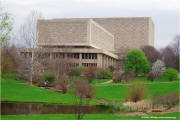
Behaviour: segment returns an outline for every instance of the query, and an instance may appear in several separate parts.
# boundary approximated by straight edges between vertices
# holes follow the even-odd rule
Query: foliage
[[[43,76],[43,81],[47,81],[46,80],[51,83],[55,81],[55,79],[56,79],[54,74],[50,72],[46,72],[48,73],[44,73]]]
[[[113,74],[113,73],[107,69],[105,70],[106,69],[101,69],[99,70],[98,70],[97,74],[97,78],[102,79],[110,79],[111,78],[112,80]]]
[[[96,78],[98,70],[98,68],[93,66],[89,66],[84,70],[83,75],[85,79],[87,79],[90,84],[95,78]]]
[[[140,73],[145,74],[149,72],[150,70],[150,64],[147,59],[143,52],[139,50],[135,49],[133,50],[132,50],[127,53],[126,60],[125,70],[127,71],[129,70],[133,70],[136,74]]]
[[[160,77],[165,70],[166,68],[164,62],[160,60],[158,60],[154,63],[153,64],[152,68],[152,72],[156,77]]]
[[[9,13],[7,13],[4,9],[0,7],[0,41],[1,45],[7,41],[10,40],[10,34],[12,30],[12,22],[13,24],[12,19]]]
[[[155,75],[151,72],[150,72],[147,77],[148,80],[154,81],[155,77]]]
[[[168,109],[169,109],[175,106],[179,101],[179,93],[177,92],[172,92],[162,97],[161,100],[164,106],[165,105],[166,105]]]
[[[168,70],[167,68],[163,74],[163,76],[167,78],[171,81],[179,80],[179,75],[178,71],[172,68],[168,68]]]
[[[144,46],[143,45],[142,50],[147,58],[149,62],[150,61],[152,63],[153,63],[159,59],[161,59],[161,56],[159,51],[157,50],[152,46]]]
[[[147,87],[143,81],[132,81],[128,87],[130,87],[128,89],[129,99],[130,101],[135,102],[145,99],[147,96]]]
[[[79,66],[74,68],[73,68],[69,74],[71,76],[79,76],[83,73],[82,72],[87,68],[83,66]]]

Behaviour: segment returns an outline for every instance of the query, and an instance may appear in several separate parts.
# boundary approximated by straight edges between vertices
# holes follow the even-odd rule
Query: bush
[[[178,71],[172,68],[168,68],[168,70],[167,68],[163,74],[163,76],[169,79],[170,81],[179,80],[179,75]]]
[[[119,72],[114,72],[113,82],[116,83],[117,83],[121,82],[121,78],[122,72],[117,71]]]
[[[55,75],[53,73],[47,72],[49,73],[44,73],[43,76],[43,81],[47,81],[46,80],[51,83],[55,81]]]
[[[179,101],[179,93],[177,92],[173,92],[171,93],[170,93],[162,97],[161,100],[164,106],[165,105],[166,105],[168,109],[169,109],[175,106]]]
[[[145,99],[147,95],[147,88],[143,81],[132,81],[128,87],[129,87],[128,90],[129,96],[129,100],[133,102],[135,102]]]
[[[100,69],[97,73],[97,78],[104,79],[112,79],[113,75],[113,73],[111,71],[103,69]]]
[[[153,76],[160,77],[165,70],[166,68],[164,62],[160,60],[158,60],[154,63],[153,64],[152,69],[152,73],[155,75]]]
[[[139,50],[135,49],[133,50],[132,50],[127,53],[126,60],[125,70],[127,71],[132,70],[137,74],[142,73],[140,74],[144,74],[149,73],[150,69],[150,64],[143,52]]]
[[[155,76],[151,71],[148,75],[147,79],[153,81],[154,81],[155,77]]]
[[[69,87],[70,83],[69,85],[69,80],[67,76],[68,75],[62,74],[64,75],[59,76],[58,81],[56,81],[56,88],[61,90],[63,94],[67,93],[67,91]]]
[[[87,67],[85,71],[83,73],[84,78],[88,80],[89,83],[91,83],[93,79],[94,80],[96,78],[98,70],[98,68],[93,66],[88,66],[90,67]]]
[[[82,72],[87,68],[83,66],[77,66],[79,67],[75,67],[74,70],[73,68],[69,74],[71,76],[79,76],[83,73]]]
[[[38,74],[34,74],[36,75],[33,75],[33,81],[32,79],[33,84],[36,84],[41,82],[42,80],[42,75]]]
[[[121,78],[121,79],[126,81],[126,82],[133,79],[136,75],[134,72],[135,71],[126,71],[122,73]]]

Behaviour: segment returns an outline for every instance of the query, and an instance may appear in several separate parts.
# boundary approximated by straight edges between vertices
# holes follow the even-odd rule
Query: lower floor
[[[111,66],[115,66],[117,63],[118,59],[117,55],[110,53],[109,52],[97,49],[73,49],[69,50],[55,49],[57,50],[51,49],[47,49],[43,50],[35,50],[33,55],[35,56],[35,54],[41,59],[45,58],[56,59],[63,59],[70,60],[74,65],[75,66],[87,66],[85,67],[92,66],[96,66],[100,68],[106,69],[110,67]],[[26,56],[32,57],[32,50],[26,49],[20,51],[20,54],[26,57],[28,57]]]

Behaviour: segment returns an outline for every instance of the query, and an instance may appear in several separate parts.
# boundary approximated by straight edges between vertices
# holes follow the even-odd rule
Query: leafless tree
[[[81,81],[77,81],[73,84],[73,88],[77,89],[76,90],[75,95],[76,95],[75,100],[75,105],[77,105],[76,113],[77,117],[77,120],[81,120],[85,114],[84,110],[83,112],[83,107],[84,105],[88,105],[89,101],[93,98],[95,91],[94,87],[90,84],[89,85],[86,81],[85,83],[85,80],[79,80]]]
[[[30,85],[32,85],[32,80],[34,73],[34,67],[33,63],[34,65],[35,55],[35,48],[37,48],[37,40],[38,36],[37,25],[38,18],[39,19],[43,18],[42,13],[41,13],[37,11],[31,11],[29,15],[27,17],[25,21],[22,25],[19,32],[20,34],[19,39],[20,37],[21,42],[24,41],[27,48],[30,48],[31,50],[32,55],[31,56],[31,64],[30,68],[31,66],[30,77]]]
[[[177,60],[178,60],[179,68],[179,73],[180,71],[180,35],[176,35],[171,45],[170,46],[176,56]]]
[[[166,67],[170,67],[176,69],[178,69],[178,56],[175,55],[173,51],[170,47],[165,47],[167,48],[162,49],[162,59],[164,62],[166,66]]]
[[[152,46],[144,46],[141,48],[142,50],[145,54],[148,60],[152,63],[154,63],[156,60],[161,59],[161,56],[159,51],[157,50]]]

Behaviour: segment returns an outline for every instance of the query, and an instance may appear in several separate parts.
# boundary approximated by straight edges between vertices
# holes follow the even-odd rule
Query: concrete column
[[[79,53],[79,66],[82,66],[82,53]]]

